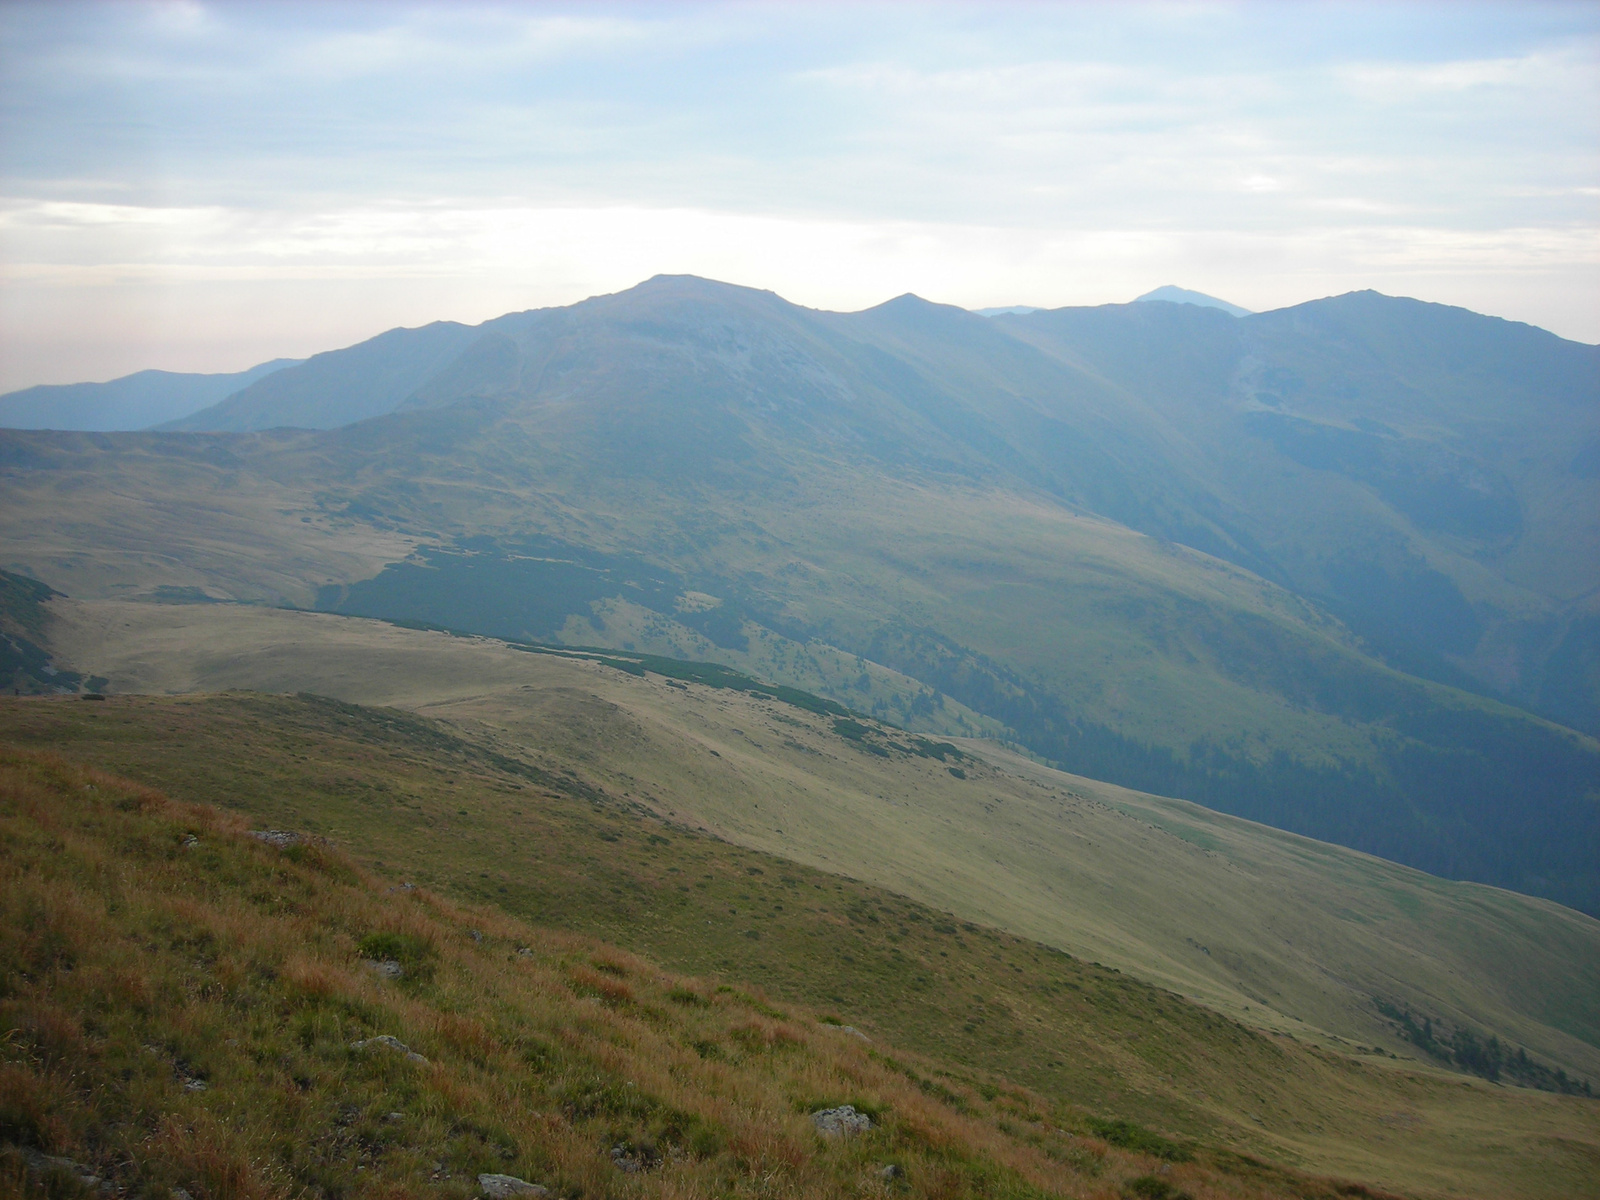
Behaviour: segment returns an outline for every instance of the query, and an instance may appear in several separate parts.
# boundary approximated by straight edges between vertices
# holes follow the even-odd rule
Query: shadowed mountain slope
[[[450,322],[437,322],[417,329],[396,329],[344,350],[318,354],[271,379],[264,378],[204,410],[166,423],[165,429],[191,431],[248,431],[282,427],[331,428],[390,412],[420,384],[444,365],[472,338],[471,328]]]

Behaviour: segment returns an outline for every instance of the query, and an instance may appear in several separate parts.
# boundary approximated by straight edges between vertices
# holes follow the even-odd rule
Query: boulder
[[[872,1121],[867,1114],[856,1110],[853,1105],[846,1104],[833,1108],[820,1110],[812,1113],[812,1119],[818,1131],[825,1136],[847,1136],[866,1131],[872,1127]]]

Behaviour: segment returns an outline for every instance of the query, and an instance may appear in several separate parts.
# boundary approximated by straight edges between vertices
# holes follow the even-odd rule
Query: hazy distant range
[[[278,357],[240,372],[210,374],[144,370],[103,383],[86,382],[35,386],[0,395],[0,428],[116,432],[152,429],[190,417],[229,398],[269,374],[305,361]],[[1163,301],[1213,307],[1240,317],[1250,311],[1196,291],[1165,285],[1138,297],[1136,301]],[[982,316],[1039,312],[1037,306],[1011,306],[977,310]]]

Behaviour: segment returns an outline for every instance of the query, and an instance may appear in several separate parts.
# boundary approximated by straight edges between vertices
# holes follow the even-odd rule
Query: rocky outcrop
[[[812,1113],[812,1119],[819,1133],[825,1136],[848,1136],[869,1130],[872,1126],[871,1118],[866,1114],[855,1109],[853,1105],[846,1104],[833,1108],[820,1110]]]

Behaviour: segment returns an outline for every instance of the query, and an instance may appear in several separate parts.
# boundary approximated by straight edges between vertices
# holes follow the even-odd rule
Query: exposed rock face
[[[490,1200],[501,1200],[505,1198],[522,1196],[547,1197],[551,1194],[545,1187],[505,1174],[486,1174],[478,1174],[477,1181],[482,1195]]]
[[[873,1126],[869,1115],[857,1111],[853,1105],[846,1104],[835,1108],[820,1110],[812,1114],[812,1119],[818,1131],[825,1136],[847,1136],[868,1130]]]
[[[408,1061],[425,1066],[430,1062],[423,1056],[413,1051],[401,1041],[391,1035],[380,1035],[369,1039],[360,1040],[350,1044],[353,1050],[363,1050],[373,1047],[387,1049],[404,1055]]]

